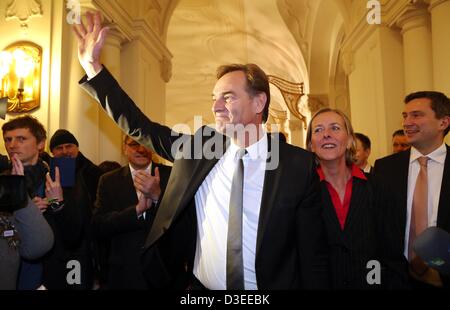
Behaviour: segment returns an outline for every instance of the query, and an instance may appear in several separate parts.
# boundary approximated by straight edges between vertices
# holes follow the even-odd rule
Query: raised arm
[[[97,100],[108,114],[125,133],[140,143],[150,148],[164,158],[170,161],[174,160],[175,154],[184,139],[189,139],[191,136],[184,136],[172,131],[170,128],[151,121],[137,106],[132,100],[123,90],[111,74],[101,64],[99,58],[106,36],[108,28],[101,26],[101,16],[99,12],[92,13],[88,12],[86,25],[82,24],[73,26],[78,42],[78,53],[80,64],[84,69],[87,76],[80,81],[81,87],[87,91],[91,96]],[[178,140],[181,136],[183,140]]]

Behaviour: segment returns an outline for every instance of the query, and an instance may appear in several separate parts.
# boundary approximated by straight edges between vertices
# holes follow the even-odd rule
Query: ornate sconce
[[[14,113],[28,112],[40,106],[40,91],[41,75],[42,49],[36,44],[29,42],[17,42],[9,46],[0,52],[0,98],[7,97],[7,112],[16,112]]]
[[[268,75],[269,82],[275,86],[279,89],[290,112],[296,117],[303,122],[304,127],[305,131],[307,128],[306,117],[299,111],[298,107],[298,103],[300,99],[304,94],[303,90],[304,86],[304,83],[296,83],[288,81],[276,76]]]

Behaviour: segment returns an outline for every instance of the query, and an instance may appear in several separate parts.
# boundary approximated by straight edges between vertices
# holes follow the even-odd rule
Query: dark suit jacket
[[[136,213],[136,206],[138,201],[129,166],[128,165],[108,173],[102,176],[99,183],[95,213],[93,219],[93,226],[96,237],[102,240],[110,241],[110,248],[108,260],[108,273],[107,288],[112,289],[146,289],[147,285],[140,266],[140,258],[141,250],[148,232],[157,210],[157,205],[153,205],[146,213],[145,218],[138,219]],[[152,175],[156,167],[159,167],[160,177],[160,184],[162,192],[160,199],[161,201],[170,173],[170,167],[153,163],[152,166]]]
[[[393,279],[400,278],[406,274],[399,274],[389,267],[381,249],[385,246],[385,242],[393,242],[389,240],[383,240],[379,237],[383,226],[389,219],[380,220],[383,206],[378,204],[377,189],[370,174],[365,174],[367,180],[354,177],[349,210],[346,219],[344,229],[342,230],[329,192],[325,181],[321,181],[321,192],[324,205],[323,214],[330,250],[330,276],[333,289],[373,289],[400,288]],[[367,280],[367,276],[374,268],[366,265],[373,259],[381,263],[381,283],[370,285]]]
[[[1,173],[7,170],[11,169],[8,157],[2,154],[0,154],[0,173]]]
[[[403,254],[404,249],[407,209],[407,193],[410,151],[408,150],[385,157],[376,161],[374,168],[374,177],[383,188],[384,195],[382,196],[383,203],[389,207],[385,209],[387,213],[382,216],[385,218],[394,218],[394,224],[390,227],[386,227],[385,232],[385,239],[389,238],[395,240],[391,245],[385,248],[386,254],[392,257],[402,256],[402,265],[396,265],[396,268],[407,268],[407,261]],[[445,162],[442,182],[438,209],[437,226],[450,233],[450,149],[447,145],[447,154]],[[444,281],[448,286],[448,277]]]
[[[197,231],[196,212],[194,200],[195,194],[207,175],[221,157],[220,146],[226,144],[226,139],[213,129],[205,126],[198,130],[194,136],[186,135],[177,141],[180,135],[173,134],[169,128],[153,122],[144,115],[124,92],[105,68],[95,77],[88,81],[84,77],[80,82],[83,88],[101,103],[103,107],[123,130],[141,143],[150,147],[163,157],[174,162],[172,171],[165,194],[145,244],[143,259],[144,269],[149,274],[148,279],[152,287],[185,288],[191,276],[196,246]],[[291,289],[324,287],[328,285],[327,279],[326,256],[320,252],[321,241],[324,237],[323,224],[320,213],[319,183],[312,154],[304,150],[281,142],[278,151],[271,156],[279,156],[279,165],[275,170],[266,170],[258,227],[255,266],[258,289]],[[213,159],[208,159],[202,156],[202,147],[209,147],[214,151],[218,151],[219,155]],[[277,143],[269,137],[269,151],[272,144]]]

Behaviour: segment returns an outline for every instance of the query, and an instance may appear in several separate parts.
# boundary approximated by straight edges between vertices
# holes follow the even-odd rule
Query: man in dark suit
[[[444,138],[450,129],[450,99],[442,93],[431,91],[423,91],[410,94],[405,99],[405,106],[403,114],[403,127],[411,149],[388,156],[375,162],[374,175],[379,184],[383,184],[384,195],[383,200],[385,204],[390,204],[390,208],[384,208],[390,213],[383,216],[396,219],[396,227],[386,227],[386,238],[397,240],[396,246],[384,249],[388,254],[393,256],[404,255],[404,265],[396,268],[409,268],[410,282],[414,287],[438,286],[448,285],[446,278],[433,269],[426,266],[417,259],[411,248],[411,244],[424,228],[431,226],[437,226],[450,233],[450,169],[450,149],[444,142]],[[423,200],[424,209],[423,216],[418,216],[418,212],[412,210],[420,210],[415,206],[419,200],[415,188],[423,167],[423,174],[427,174],[427,181],[423,187],[426,191]],[[417,224],[423,222],[423,228],[419,230]],[[421,158],[424,158],[427,164],[422,164]],[[423,268],[417,268],[418,264]]]
[[[213,91],[213,111],[216,122],[216,129],[204,126],[193,135],[178,135],[169,128],[153,122],[144,115],[120,87],[115,79],[99,62],[99,55],[107,30],[101,27],[99,14],[87,13],[87,29],[82,24],[74,28],[79,44],[79,54],[80,62],[87,74],[80,83],[85,90],[100,102],[102,106],[124,131],[142,144],[150,147],[163,157],[174,162],[172,171],[165,194],[145,244],[143,260],[151,287],[165,288],[185,288],[189,284],[195,288],[222,289],[284,289],[319,288],[328,286],[326,254],[320,251],[324,246],[323,224],[320,216],[319,185],[312,154],[302,149],[272,139],[263,131],[262,124],[267,120],[270,95],[268,78],[256,64],[220,66],[217,73],[218,80]],[[232,223],[238,225],[240,221],[235,221],[234,207],[240,205],[241,227],[234,229]],[[242,244],[232,249],[240,251],[239,255],[231,255],[230,244],[237,241]],[[236,274],[227,271],[238,270]],[[237,274],[241,279],[233,278]]]
[[[170,174],[170,167],[153,163],[151,150],[137,143],[130,136],[125,136],[123,147],[124,153],[128,159],[129,165],[103,175],[100,180],[97,197],[95,214],[93,218],[93,227],[96,235],[99,239],[110,243],[110,247],[107,265],[108,273],[106,285],[107,289],[146,289],[147,285],[140,266],[140,258],[141,250],[156,212],[158,203],[161,199]]]

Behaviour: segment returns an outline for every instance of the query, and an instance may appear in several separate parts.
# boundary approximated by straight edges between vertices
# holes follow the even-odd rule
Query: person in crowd
[[[430,267],[415,253],[413,245],[417,237],[430,226],[436,226],[450,233],[450,177],[450,147],[444,143],[444,138],[450,130],[450,100],[445,94],[434,91],[419,91],[407,95],[404,100],[403,121],[403,129],[411,149],[388,156],[376,161],[374,168],[374,175],[383,186],[384,202],[388,207],[388,212],[383,218],[391,218],[395,220],[396,224],[394,228],[385,238],[400,240],[392,247],[385,246],[384,249],[390,256],[401,255],[403,264],[397,268],[409,269],[409,282],[413,288],[421,288],[450,287],[449,277],[439,273],[436,269]]]
[[[96,194],[97,186],[100,175],[100,171],[97,166],[84,156],[79,150],[79,142],[72,133],[64,129],[58,129],[50,139],[49,148],[57,166],[55,159],[66,158],[70,164],[65,164],[56,168],[55,177],[47,179],[47,190],[53,192],[46,195],[53,201],[49,206],[52,212],[45,212],[46,218],[54,230],[55,238],[55,244],[53,248],[44,258],[43,283],[47,289],[81,290],[92,289],[94,277],[92,233],[90,225]],[[70,270],[80,270],[79,276],[74,272],[69,274]],[[67,179],[66,184],[61,184],[62,177]]]
[[[369,164],[368,159],[370,155],[371,151],[371,142],[369,137],[361,133],[355,133],[354,135],[356,139],[356,146],[355,163],[357,167],[358,167],[366,173],[371,173],[372,171],[372,166]]]
[[[403,129],[399,129],[394,132],[392,136],[392,153],[397,153],[402,151],[409,150],[410,146],[408,142]]]
[[[45,190],[46,188],[46,175],[49,170],[48,165],[39,158],[39,151],[44,148],[46,140],[46,131],[42,124],[35,118],[26,114],[25,116],[14,118],[3,124],[2,128],[5,147],[11,161],[11,169],[5,173],[16,175],[24,175],[27,191],[29,196],[37,207],[43,212],[48,206]],[[17,285],[18,290],[33,290],[39,288],[42,284],[42,275],[43,273],[42,260],[30,260],[22,258]]]
[[[0,154],[0,174],[5,171],[10,170],[10,165],[8,157],[2,154]]]
[[[80,82],[83,88],[95,98],[124,132],[162,157],[174,163],[168,184],[144,247],[142,259],[144,271],[150,287],[165,288],[178,288],[237,289],[291,289],[328,287],[325,246],[322,239],[323,231],[319,200],[319,181],[314,169],[313,156],[309,152],[273,139],[263,131],[262,124],[267,120],[270,97],[269,83],[266,74],[255,64],[221,66],[217,73],[217,81],[213,91],[212,110],[215,116],[216,128],[202,127],[193,135],[173,135],[171,129],[152,121],[142,113],[98,59],[108,30],[101,26],[101,14],[87,12],[87,26],[82,24],[74,26],[79,45],[79,60],[87,75]]]
[[[355,143],[356,139],[349,119],[341,110],[326,108],[317,112],[312,118],[308,126],[306,143],[309,150],[315,153],[317,160],[317,170],[321,183],[321,194],[323,206],[322,215],[325,223],[330,251],[330,268],[332,288],[337,289],[366,289],[389,288],[391,275],[386,271],[381,274],[379,282],[371,282],[366,279],[370,269],[367,268],[368,263],[375,260],[384,264],[380,249],[380,241],[378,237],[381,227],[375,187],[369,178],[354,162],[356,150]]]
[[[93,226],[97,236],[100,241],[110,242],[110,248],[107,263],[108,274],[105,288],[112,289],[147,289],[148,287],[144,278],[140,261],[141,250],[156,213],[158,203],[161,199],[170,174],[170,167],[157,164],[152,162],[152,154],[151,150],[141,145],[128,136],[124,138],[123,149],[129,164],[119,169],[104,175],[100,179],[96,204],[96,210],[93,220]]]
[[[24,177],[14,176],[0,176],[0,230],[1,234],[0,241],[0,290],[16,290],[21,257],[28,260],[34,260],[39,258],[52,248],[53,242],[53,232],[42,214],[29,197],[26,188]]]
[[[101,175],[102,175],[108,172],[118,169],[122,167],[119,162],[113,161],[104,161],[98,165],[99,170],[100,168]]]

